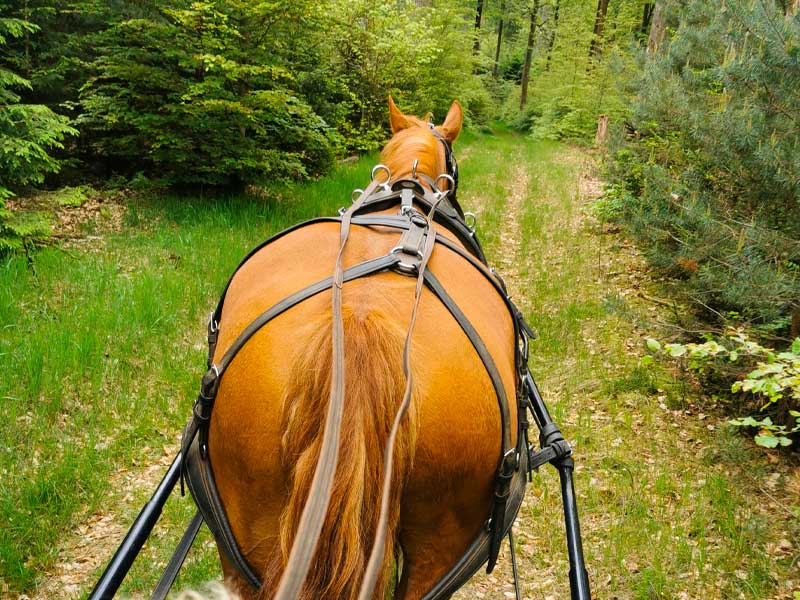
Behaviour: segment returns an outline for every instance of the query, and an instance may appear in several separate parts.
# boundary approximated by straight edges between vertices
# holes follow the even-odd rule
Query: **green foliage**
[[[342,134],[346,152],[378,149],[386,139],[386,97],[391,94],[403,110],[423,116],[431,111],[438,120],[443,118],[453,99],[460,99],[469,120],[486,123],[494,115],[494,102],[477,76],[473,75],[472,39],[462,30],[474,19],[473,8],[457,2],[417,3],[389,3],[377,0],[329,0],[330,18],[320,40],[328,65],[312,74],[316,95],[308,95],[315,107],[320,104],[319,91],[325,100],[320,110],[321,115],[335,125]]]
[[[702,317],[720,321],[732,310],[742,319],[786,334],[789,314],[800,307],[800,152],[800,95],[800,19],[785,16],[783,7],[774,1],[728,0],[721,5],[692,0],[672,5],[674,36],[657,54],[648,56],[634,108],[635,135],[619,141],[610,170],[614,182],[610,196],[622,205],[620,219],[644,247],[654,267],[680,283],[679,289]]]
[[[493,100],[477,76],[472,76],[471,40],[453,23],[468,22],[472,12],[458,3],[424,6],[389,4],[375,0],[310,2],[218,0],[199,2],[172,0],[136,18],[118,18],[93,38],[97,51],[91,76],[81,90],[83,113],[78,122],[92,157],[106,157],[106,169],[159,178],[166,183],[232,186],[278,179],[298,179],[319,174],[329,168],[334,153],[367,152],[382,146],[387,136],[386,97],[392,93],[405,110],[423,114],[431,109],[441,119],[454,98],[460,98],[470,119],[487,122],[493,115]]]
[[[84,204],[87,200],[92,191],[90,187],[85,185],[83,186],[72,187],[68,186],[63,188],[53,193],[53,201],[56,205],[64,207],[78,207]]]
[[[686,368],[699,374],[707,381],[715,378],[727,380],[731,394],[742,394],[757,401],[761,411],[773,412],[784,422],[775,423],[772,416],[767,416],[758,421],[752,416],[729,421],[734,426],[755,428],[759,431],[755,438],[756,443],[767,448],[792,445],[791,435],[800,432],[800,338],[796,339],[788,350],[779,352],[754,342],[742,329],[730,330],[724,337],[717,340],[710,337],[702,343],[671,343],[663,345],[653,338],[646,340],[648,350],[680,361]],[[740,363],[748,365],[743,373]]]
[[[19,88],[30,88],[30,81],[8,69],[0,67],[0,254],[22,248],[28,241],[38,239],[49,234],[49,223],[39,214],[15,214],[6,208],[5,201],[14,195],[13,190],[29,185],[43,183],[45,174],[58,171],[61,163],[49,154],[54,148],[62,148],[64,138],[77,132],[68,125],[68,118],[57,115],[45,106],[20,103]],[[27,21],[10,18],[0,18],[0,48],[11,39],[36,31],[36,27]]]
[[[629,117],[632,94],[631,83],[638,73],[637,50],[641,35],[643,2],[639,0],[621,0],[610,2],[598,56],[589,58],[597,0],[557,1],[543,0],[539,2],[508,2],[513,13],[493,16],[497,21],[503,16],[509,43],[502,56],[499,71],[504,81],[520,82],[530,23],[530,14],[536,4],[539,8],[535,33],[528,102],[520,111],[520,93],[500,88],[499,95],[503,103],[501,114],[515,128],[531,133],[538,139],[569,139],[584,142],[592,141],[600,114],[608,115],[612,122],[621,123]],[[495,51],[495,39],[484,35],[484,51]],[[558,5],[558,19],[556,23],[556,5]]]
[[[323,172],[333,159],[329,128],[291,88],[293,77],[284,67],[268,60],[260,43],[247,44],[257,35],[258,18],[266,3],[259,3],[246,13],[238,3],[196,2],[188,6],[176,1],[171,8],[164,7],[156,18],[127,20],[114,25],[99,37],[101,53],[94,63],[95,73],[80,93],[85,114],[78,120],[83,132],[90,138],[95,154],[114,158],[113,168],[157,177],[169,184],[205,184],[217,186],[237,186],[277,179],[296,179]]]

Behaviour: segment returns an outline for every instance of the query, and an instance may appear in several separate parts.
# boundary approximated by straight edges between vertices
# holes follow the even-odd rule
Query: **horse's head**
[[[451,192],[451,198],[455,196],[458,179],[457,165],[452,150],[452,145],[460,133],[462,126],[462,108],[458,101],[453,102],[444,121],[440,127],[414,116],[403,114],[389,96],[388,101],[391,127],[393,136],[381,152],[381,162],[389,168],[393,178],[398,179],[412,176],[416,162],[416,175],[423,174],[435,181],[440,175],[449,175],[453,181],[453,188]],[[450,183],[439,180],[441,189],[447,189]]]

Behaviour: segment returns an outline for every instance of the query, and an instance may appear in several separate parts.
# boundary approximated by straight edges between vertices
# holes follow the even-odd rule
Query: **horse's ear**
[[[394,102],[391,96],[388,97],[390,124],[393,135],[411,126],[412,124],[410,120],[401,112]]]
[[[460,104],[457,100],[454,100],[448,112],[444,122],[440,128],[445,138],[452,144],[457,138],[462,128],[463,116],[462,108]]]

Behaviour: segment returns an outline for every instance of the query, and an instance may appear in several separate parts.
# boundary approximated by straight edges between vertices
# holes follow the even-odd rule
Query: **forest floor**
[[[478,233],[490,258],[538,335],[531,349],[531,368],[553,416],[575,448],[577,494],[593,596],[599,599],[796,599],[800,593],[800,468],[784,455],[760,449],[725,425],[726,416],[696,395],[690,386],[663,366],[641,365],[646,336],[662,337],[669,314],[639,252],[615,230],[595,220],[591,206],[602,191],[593,157],[582,149],[505,134],[465,136],[459,148],[462,205],[477,215]],[[0,338],[0,353],[9,355],[21,381],[0,389],[3,400],[25,400],[10,405],[8,441],[1,449],[5,482],[0,489],[4,517],[13,525],[0,533],[0,597],[56,598],[85,596],[174,454],[178,434],[189,413],[203,361],[203,318],[240,256],[269,233],[312,214],[329,214],[362,183],[370,165],[365,160],[321,182],[289,191],[266,207],[238,201],[223,203],[165,201],[130,207],[118,227],[88,232],[99,239],[91,248],[49,249],[37,256],[33,275],[22,259],[0,268],[0,317],[28,340],[23,342]],[[537,600],[568,598],[567,562],[557,473],[546,465],[535,474],[514,529],[522,597]],[[146,597],[191,514],[191,502],[174,500],[165,507],[165,524],[147,546],[123,589],[129,597]],[[455,598],[514,598],[507,546],[494,573],[477,575]],[[205,531],[182,571],[176,590],[220,577],[212,539]],[[52,355],[62,339],[78,340],[74,355]],[[227,244],[207,245],[224,226]]]

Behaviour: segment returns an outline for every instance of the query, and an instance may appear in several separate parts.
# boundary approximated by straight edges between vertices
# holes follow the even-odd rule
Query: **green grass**
[[[106,494],[113,472],[160,459],[165,445],[174,445],[189,414],[204,362],[203,320],[214,306],[228,276],[248,250],[273,233],[303,219],[334,212],[367,177],[373,159],[365,159],[323,180],[303,186],[273,188],[262,198],[234,197],[205,199],[168,197],[134,202],[127,213],[123,232],[106,236],[102,244],[88,252],[47,248],[35,253],[32,266],[21,256],[0,262],[0,352],[6,375],[0,379],[0,397],[4,417],[0,422],[0,576],[12,590],[31,591],[38,576],[56,560],[65,532],[96,510],[111,510],[120,499]],[[183,520],[188,511],[171,507],[176,520]],[[131,504],[125,518],[132,519],[140,504]]]
[[[640,269],[616,236],[600,233],[586,218],[585,200],[576,193],[585,158],[580,151],[560,144],[536,142],[504,131],[493,135],[465,132],[456,147],[461,169],[460,200],[465,210],[478,212],[478,232],[491,263],[502,264],[515,299],[540,337],[532,344],[531,366],[553,416],[576,447],[576,481],[587,558],[595,597],[629,599],[791,597],[793,555],[777,555],[769,548],[776,539],[800,540],[799,520],[788,518],[785,508],[797,505],[784,489],[792,474],[786,468],[777,487],[769,487],[777,505],[759,492],[774,469],[748,441],[727,431],[714,416],[700,421],[683,385],[655,367],[640,364],[644,336],[653,334],[654,312],[630,291],[627,278],[608,275]],[[349,200],[352,189],[365,186],[374,156],[308,185],[270,189],[261,197],[139,199],[131,203],[122,229],[83,249],[43,248],[30,266],[22,256],[0,262],[0,358],[4,367],[0,390],[0,577],[12,593],[34,593],[57,563],[72,560],[78,527],[93,515],[113,513],[118,526],[127,528],[154,487],[138,485],[136,477],[174,450],[196,394],[205,359],[204,323],[229,275],[246,252],[274,232],[308,217],[332,214]],[[516,532],[525,594],[530,597],[567,597],[567,570],[558,480],[552,469],[543,467],[534,477]],[[151,590],[194,509],[190,500],[175,497],[166,505],[164,519],[126,580],[124,591],[136,595]],[[205,529],[180,575],[176,590],[221,577],[213,541]],[[509,257],[507,220],[514,189],[519,193],[517,241]],[[494,572],[498,581],[509,577],[507,560]],[[84,581],[84,595],[99,576],[100,566]],[[110,540],[102,567],[120,540]],[[513,188],[523,173],[528,186]],[[474,598],[473,587],[459,597]]]

